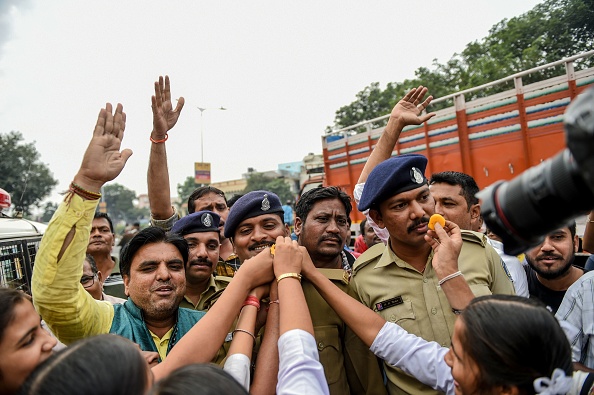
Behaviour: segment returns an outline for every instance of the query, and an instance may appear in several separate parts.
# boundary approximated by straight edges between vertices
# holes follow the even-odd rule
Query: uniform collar
[[[389,239],[383,253],[374,268],[379,268],[386,267],[392,264],[394,264],[401,268],[407,268],[415,270],[411,265],[397,256],[390,246]],[[431,265],[431,261],[434,253],[432,248],[427,260],[426,267]]]

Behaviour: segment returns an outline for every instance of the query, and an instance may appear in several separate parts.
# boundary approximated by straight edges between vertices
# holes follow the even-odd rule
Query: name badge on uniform
[[[403,301],[402,296],[398,296],[393,298],[379,302],[375,304],[376,311],[381,311],[388,308],[401,304],[403,304]]]

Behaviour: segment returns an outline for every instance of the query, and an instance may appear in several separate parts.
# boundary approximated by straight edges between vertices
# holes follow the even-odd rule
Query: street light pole
[[[201,163],[204,163],[203,152],[204,154],[203,147],[203,115],[204,111],[209,110],[228,110],[222,106],[218,108],[205,108],[197,107],[200,112],[201,116]]]

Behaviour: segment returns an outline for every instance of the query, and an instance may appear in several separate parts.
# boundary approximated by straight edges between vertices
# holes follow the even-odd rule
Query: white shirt
[[[561,321],[564,325],[562,326],[567,336],[572,348],[572,357],[573,361],[582,363],[589,368],[594,368],[594,271],[585,274],[569,287],[556,314],[557,319]]]
[[[297,395],[308,394],[329,394],[329,390],[322,365],[319,361],[318,349],[314,337],[309,333],[300,329],[293,329],[281,335],[278,341],[279,359],[279,367],[277,389],[277,394],[293,394]]]
[[[498,241],[487,238],[487,240],[500,256],[508,270],[515,288],[516,295],[528,298],[529,294],[527,279],[525,271],[522,264],[517,257],[505,254],[503,247],[503,243]]]
[[[386,322],[374,340],[370,348],[373,353],[390,364],[401,369],[421,382],[441,392],[448,394],[455,394],[454,382],[450,368],[445,362],[444,357],[449,350],[435,342],[429,342],[415,335],[409,333],[396,324],[390,322]]]
[[[247,355],[238,353],[228,356],[225,362],[223,369],[233,377],[237,381],[249,392],[250,382],[250,359]]]

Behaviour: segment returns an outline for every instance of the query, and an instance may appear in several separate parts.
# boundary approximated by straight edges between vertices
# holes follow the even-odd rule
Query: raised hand
[[[120,152],[121,142],[124,135],[126,117],[122,105],[118,104],[114,114],[112,114],[112,105],[108,102],[105,108],[100,111],[91,141],[84,155],[80,169],[74,179],[74,182],[85,189],[95,192],[99,192],[103,184],[116,178],[120,173],[124,167],[126,162],[133,152],[128,148]]]
[[[179,97],[175,110],[173,108],[171,100],[170,83],[168,75],[164,79],[161,75],[158,81],[154,82],[155,94],[152,98],[153,124],[153,130],[152,137],[156,140],[164,139],[167,132],[175,126],[185,102],[184,97]]]
[[[434,255],[432,261],[432,265],[439,279],[458,271],[458,259],[463,243],[460,228],[454,223],[447,220],[444,228],[438,223],[435,224],[435,230],[429,230],[425,236],[425,240],[429,243],[434,251]]]
[[[433,117],[435,113],[426,114],[421,116],[422,111],[429,105],[433,98],[432,95],[423,100],[428,91],[427,87],[419,86],[418,88],[414,88],[407,93],[403,99],[402,99],[396,104],[391,113],[390,118],[396,120],[401,128],[410,125],[418,125],[428,120]]]

